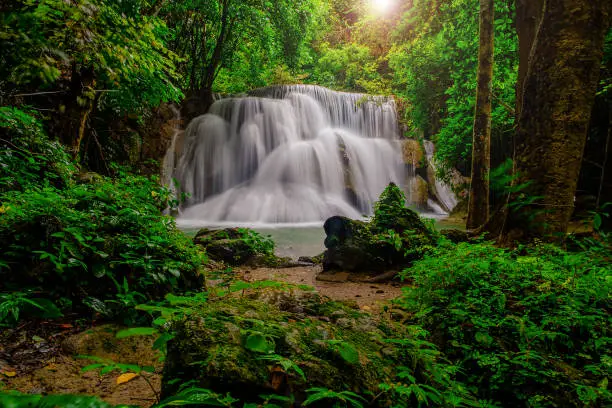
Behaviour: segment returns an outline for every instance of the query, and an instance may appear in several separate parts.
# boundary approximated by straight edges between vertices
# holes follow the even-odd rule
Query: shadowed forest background
[[[0,0],[0,407],[218,406],[233,407],[603,407],[612,405],[610,315],[612,271],[612,3],[603,0],[95,0]]]

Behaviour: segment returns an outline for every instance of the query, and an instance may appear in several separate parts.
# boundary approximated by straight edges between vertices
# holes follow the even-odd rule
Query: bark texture
[[[494,7],[493,0],[480,0],[480,33],[478,78],[476,103],[474,119],[471,182],[467,224],[467,229],[475,229],[485,224],[489,217],[489,183],[492,93],[493,64],[494,60]]]
[[[574,197],[584,149],[589,121],[597,87],[605,35],[609,27],[611,2],[607,0],[545,0],[542,20],[535,38],[524,83],[522,103],[516,142],[515,163],[518,180],[516,185],[523,188],[511,196],[510,203],[512,210],[508,212],[504,223],[502,239],[509,240],[536,238],[554,238],[566,232],[574,206]]]
[[[544,0],[516,0],[516,25],[519,42],[519,68],[517,84],[516,111],[517,119],[519,118],[522,102],[524,82],[527,74],[530,56],[535,39],[541,20],[543,12]]]

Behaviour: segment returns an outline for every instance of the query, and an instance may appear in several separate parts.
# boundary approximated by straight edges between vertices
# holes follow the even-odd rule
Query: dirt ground
[[[281,268],[239,268],[235,271],[246,281],[276,280],[296,284],[312,286],[322,295],[334,300],[345,301],[349,300],[355,301],[362,310],[375,312],[381,310],[386,302],[401,295],[401,284],[397,282],[389,283],[367,283],[369,276],[343,272],[339,272],[331,274],[323,273],[321,266],[303,266],[305,267]]]
[[[16,390],[30,394],[73,394],[97,396],[112,404],[123,404],[149,407],[157,401],[156,394],[160,389],[163,364],[159,360],[159,355],[151,349],[155,337],[131,337],[119,340],[114,335],[122,328],[112,325],[104,325],[83,330],[68,323],[60,325],[38,322],[37,324],[29,323],[14,330],[6,330],[0,333],[0,391]],[[82,368],[97,362],[76,356],[93,356],[120,363],[154,367],[154,373],[144,373],[124,383],[118,384],[118,379],[121,373],[118,369],[106,375],[100,375],[99,370],[83,372]]]
[[[23,393],[36,394],[73,394],[97,396],[112,404],[136,405],[147,408],[154,404],[160,391],[163,363],[159,361],[159,354],[151,349],[156,336],[117,339],[115,335],[122,328],[115,325],[94,326],[91,322],[76,323],[67,318],[66,322],[28,322],[15,329],[8,329],[0,332],[0,391],[17,390]],[[320,266],[303,266],[290,268],[238,268],[234,270],[235,276],[246,281],[274,280],[314,287],[319,293],[334,300],[354,301],[361,310],[378,313],[388,301],[400,295],[402,285],[398,283],[367,283],[368,276],[344,273],[323,274]],[[98,370],[83,372],[83,368],[98,361],[76,356],[93,356],[112,362],[153,367],[154,373],[143,373],[124,383],[118,380],[122,373],[118,369],[102,376]]]

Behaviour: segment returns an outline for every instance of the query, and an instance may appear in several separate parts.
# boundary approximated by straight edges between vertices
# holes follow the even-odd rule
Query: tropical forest
[[[612,0],[0,0],[0,408],[222,407],[241,408],[612,407]]]

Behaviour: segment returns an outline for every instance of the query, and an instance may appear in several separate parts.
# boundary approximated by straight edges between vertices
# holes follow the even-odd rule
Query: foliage
[[[36,116],[27,111],[11,107],[0,107],[0,193],[6,192],[10,190],[21,190],[46,186],[64,187],[72,183],[72,178],[76,169],[65,150],[58,142],[50,141],[44,133],[42,124]]]
[[[336,392],[328,389],[317,387],[306,390],[310,394],[302,405],[307,406],[322,400],[333,400],[333,408],[342,408],[346,407],[363,408],[365,403],[367,402],[363,397],[350,391],[346,391]]]
[[[106,92],[101,104],[112,107],[116,111],[134,111],[143,106],[157,106],[161,101],[178,100],[180,92],[173,84],[175,79],[174,62],[177,57],[165,47],[165,38],[169,34],[161,18],[146,13],[144,1],[131,2],[129,6],[120,1],[80,0],[69,2],[58,0],[18,0],[0,16],[2,31],[0,38],[0,75],[13,90],[55,87],[68,78],[77,79],[81,72],[91,70],[94,74],[98,87]]]
[[[503,405],[549,406],[559,404],[567,406],[593,406],[609,404],[612,396],[607,388],[610,360],[609,316],[610,268],[609,258],[585,253],[570,253],[553,246],[544,245],[512,251],[497,248],[488,243],[473,245],[443,246],[430,256],[404,271],[404,277],[412,279],[415,285],[406,288],[399,304],[413,314],[415,322],[431,332],[431,337],[448,358],[461,368],[459,378],[481,398]]]
[[[274,241],[270,238],[259,233],[253,230],[246,228],[238,228],[238,232],[241,236],[240,239],[249,245],[253,250],[256,253],[267,255],[274,255],[274,251],[275,245]]]
[[[389,55],[389,62],[394,74],[394,92],[409,102],[408,124],[437,141],[436,157],[443,168],[458,167],[468,172],[471,159],[472,127],[476,93],[476,73],[478,53],[478,0],[455,0],[447,2],[428,0],[415,3],[415,8],[406,10],[396,28],[394,45]],[[501,145],[512,131],[514,119],[512,108],[515,104],[515,88],[518,67],[517,38],[513,22],[514,8],[513,3],[503,0],[495,0],[495,60],[493,86],[494,103],[492,115],[492,135],[495,147]]]
[[[37,395],[26,395],[15,393],[0,393],[0,406],[7,408],[17,408],[26,406],[33,408],[55,408],[55,407],[70,408],[128,408],[127,404],[114,406],[102,401],[96,397],[65,395],[51,395],[47,396]]]
[[[320,55],[313,69],[313,75],[309,78],[309,82],[335,89],[372,94],[386,94],[390,93],[388,82],[379,72],[382,60],[377,60],[372,54],[371,50],[366,45],[355,43],[343,44],[333,49],[327,42],[320,45],[318,51]]]
[[[373,224],[380,229],[386,229],[393,228],[396,224],[397,220],[403,217],[406,211],[406,197],[399,187],[395,183],[390,183],[381,194],[378,201],[374,205],[374,211]]]
[[[22,316],[26,315],[31,317],[50,318],[57,318],[62,316],[61,312],[54,303],[47,299],[43,298],[34,298],[31,290],[27,290],[23,292],[0,293],[0,326],[10,326],[16,324]]]
[[[197,271],[203,259],[194,245],[177,229],[172,219],[161,215],[170,197],[170,192],[157,184],[156,180],[132,175],[123,175],[115,180],[100,177],[90,184],[76,185],[61,191],[50,187],[7,193],[2,197],[3,215],[0,221],[0,244],[4,249],[0,259],[2,281],[9,287],[42,287],[51,297],[68,297],[76,307],[84,302],[99,312],[117,312],[182,288],[197,288],[199,280]]]
[[[184,79],[182,88],[193,93],[203,90],[214,90],[222,92],[234,92],[245,91],[252,87],[263,86],[273,77],[276,66],[285,64],[290,68],[295,68],[309,59],[308,45],[317,32],[319,18],[324,9],[323,3],[317,0],[283,1],[272,2],[259,0],[238,1],[234,0],[218,0],[212,1],[189,0],[164,3],[160,13],[168,23],[173,37],[171,48],[183,58],[179,68]]]

